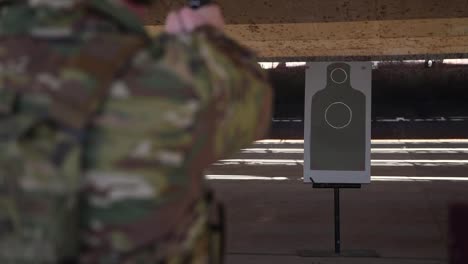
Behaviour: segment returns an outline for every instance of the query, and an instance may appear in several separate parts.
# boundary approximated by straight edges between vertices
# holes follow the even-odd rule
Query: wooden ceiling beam
[[[217,0],[224,9],[228,22],[226,30],[230,36],[254,50],[263,58],[279,57],[284,58],[362,56],[378,57],[383,56],[424,56],[431,54],[442,56],[450,54],[468,54],[468,0],[437,1],[433,0],[355,0],[351,1],[335,0],[295,0],[291,1],[277,0],[239,0],[235,1]],[[153,8],[153,18],[147,18],[148,30],[153,34],[160,32],[162,27],[158,22],[150,23],[157,14],[181,4],[185,1],[160,0]]]

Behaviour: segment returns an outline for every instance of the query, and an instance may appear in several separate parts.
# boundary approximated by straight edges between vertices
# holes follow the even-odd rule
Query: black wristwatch
[[[189,0],[189,5],[190,7],[195,9],[201,7],[201,6],[209,4],[212,1],[208,0]]]

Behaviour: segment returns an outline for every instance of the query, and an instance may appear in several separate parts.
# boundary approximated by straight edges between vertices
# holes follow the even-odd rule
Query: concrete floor
[[[334,243],[333,222],[333,190],[317,189],[302,183],[302,153],[303,143],[299,141],[268,141],[258,142],[235,156],[230,157],[231,161],[222,161],[212,166],[207,172],[210,182],[227,206],[228,246],[227,264],[279,263],[302,264],[354,263],[411,264],[436,264],[448,262],[449,235],[448,231],[449,223],[448,214],[450,206],[456,203],[468,203],[468,141],[435,141],[423,142],[373,141],[373,158],[372,176],[376,176],[371,184],[359,189],[341,190],[342,250],[372,250],[380,257],[367,258],[345,257],[298,257],[299,250],[332,251]]]

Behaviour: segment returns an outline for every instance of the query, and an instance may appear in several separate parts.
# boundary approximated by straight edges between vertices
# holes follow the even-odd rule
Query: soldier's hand
[[[224,19],[222,15],[221,11],[219,7],[215,5],[208,5],[197,9],[193,9],[186,7],[179,10],[170,12],[166,19],[165,29],[167,33],[176,34],[186,32],[190,32],[199,27],[204,26],[213,26],[219,30],[223,30],[224,26]]]

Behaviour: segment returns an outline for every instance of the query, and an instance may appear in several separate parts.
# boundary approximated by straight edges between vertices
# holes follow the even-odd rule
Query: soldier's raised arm
[[[167,32],[155,38],[152,50],[143,52],[136,57],[130,68],[120,80],[113,91],[116,96],[119,92],[128,96],[128,112],[138,112],[141,123],[133,123],[132,133],[142,133],[141,137],[134,137],[140,140],[151,135],[147,142],[160,159],[182,166],[191,168],[190,173],[201,174],[202,170],[211,163],[244,147],[263,136],[270,123],[272,93],[264,72],[259,66],[253,54],[224,35],[220,29],[220,25],[213,22],[215,26],[205,25],[203,21],[187,22],[183,15],[190,14],[196,19],[204,9],[194,11],[186,8],[168,15]],[[110,99],[109,110],[116,104],[122,109],[126,100],[121,98]],[[180,25],[170,25],[171,20],[180,21]],[[215,21],[220,19],[214,16]],[[193,26],[198,23],[198,27]]]
[[[265,74],[258,64],[254,54],[227,37],[222,32],[223,22],[219,8],[215,6],[207,6],[194,11],[188,8],[169,14],[166,23],[166,32],[155,39],[153,54],[157,60],[144,62],[143,56],[141,61],[136,61],[134,71],[125,77],[126,86],[143,91],[156,91],[163,102],[161,106],[155,105],[153,112],[162,116],[148,121],[155,125],[154,130],[158,131],[160,138],[153,139],[162,142],[174,142],[176,135],[185,134],[180,142],[184,147],[184,154],[186,161],[190,161],[199,171],[211,163],[242,148],[264,135],[270,123],[272,92]],[[168,107],[167,112],[163,107]]]
[[[264,72],[260,68],[253,53],[242,47],[224,35],[218,28],[211,27],[199,27],[193,32],[187,46],[184,47],[184,35],[167,36],[168,42],[162,36],[159,41],[161,46],[168,51],[166,55],[176,52],[188,54],[186,68],[193,76],[194,80],[192,88],[196,92],[199,102],[199,108],[193,127],[198,133],[194,134],[194,141],[204,141],[204,147],[200,150],[193,149],[192,154],[199,163],[206,165],[230,154],[249,144],[254,140],[263,137],[270,123],[271,97],[271,91]],[[180,42],[180,46],[171,44],[171,42]],[[171,62],[169,57],[165,61],[169,66]]]
[[[172,260],[191,255],[195,260],[186,263],[207,263],[212,256],[206,243],[214,244],[207,226],[210,205],[204,200],[203,170],[213,162],[250,144],[253,140],[261,138],[269,126],[272,96],[270,87],[254,56],[222,33],[222,18],[219,14],[209,15],[215,6],[194,10],[186,8],[168,15],[167,32],[154,39],[151,47],[138,53],[114,83],[101,113],[97,119],[89,145],[94,146],[89,152],[91,167],[95,169],[88,174],[87,208],[84,214],[85,226],[89,226],[87,237],[90,249],[84,258],[92,261],[97,256],[101,258],[110,252],[127,253],[134,252],[135,259],[157,252],[154,258],[161,257]],[[112,249],[101,252],[103,244]]]

